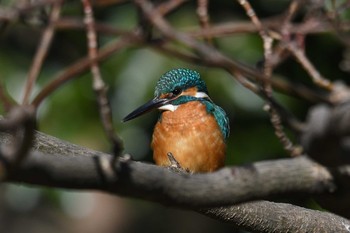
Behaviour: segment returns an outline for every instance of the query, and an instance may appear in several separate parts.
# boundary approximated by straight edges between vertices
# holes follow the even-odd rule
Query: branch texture
[[[204,214],[249,230],[254,229],[263,232],[284,232],[296,223],[309,224],[307,229],[319,229],[323,227],[330,227],[329,222],[336,223],[331,227],[337,232],[344,232],[345,226],[350,225],[348,221],[340,217],[324,212],[320,212],[286,204],[279,204],[271,202],[257,201],[226,207],[217,207],[247,201],[268,198],[275,196],[287,196],[293,194],[310,194],[329,193],[334,190],[335,184],[332,176],[328,170],[305,157],[262,162],[255,163],[250,165],[225,168],[217,172],[209,174],[179,174],[158,166],[132,161],[126,156],[116,160],[114,166],[110,161],[114,161],[110,155],[80,147],[41,133],[37,132],[33,151],[29,154],[16,171],[8,174],[5,181],[65,188],[103,190],[114,194],[142,199],[182,208],[196,210]],[[0,138],[3,146],[9,143],[11,139],[8,134],[2,133]],[[260,223],[264,218],[267,224]],[[316,218],[318,221],[308,221]],[[301,215],[303,211],[308,214]],[[5,162],[8,158],[2,158]],[[274,218],[278,220],[269,221]],[[255,227],[260,224],[259,228]]]

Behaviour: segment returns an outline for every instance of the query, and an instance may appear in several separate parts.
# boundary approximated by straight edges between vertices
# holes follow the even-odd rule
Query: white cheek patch
[[[160,110],[168,110],[173,112],[179,107],[177,105],[167,104],[165,105],[164,105],[158,108]]]
[[[194,96],[194,97],[199,98],[209,98],[210,100],[210,97],[204,92],[197,92]]]
[[[174,112],[179,106],[177,105],[167,104],[158,108],[160,110],[168,110]],[[210,97],[204,92],[197,92],[194,96],[194,97],[199,98],[206,98],[210,99]]]

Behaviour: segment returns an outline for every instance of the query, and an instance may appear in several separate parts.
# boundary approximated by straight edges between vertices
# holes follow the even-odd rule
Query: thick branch
[[[296,229],[297,224],[306,225],[307,229],[320,229],[324,227],[332,227],[333,232],[344,232],[345,226],[350,225],[350,222],[332,214],[310,210],[290,205],[259,201],[232,206],[198,210],[199,207],[205,207],[236,203],[280,194],[303,193],[311,194],[328,192],[332,190],[334,185],[331,175],[327,170],[305,157],[272,161],[260,162],[245,166],[225,168],[215,173],[190,175],[175,173],[167,169],[152,165],[120,158],[113,168],[110,161],[114,161],[110,155],[77,146],[38,132],[35,136],[33,151],[29,154],[18,169],[7,176],[6,181],[65,188],[84,189],[97,189],[120,195],[139,198],[173,206],[196,210],[222,221],[227,221],[238,227],[261,232],[285,232],[289,229]],[[1,145],[6,146],[10,141],[9,134],[1,133],[0,138]],[[260,222],[266,220],[266,225]]]
[[[138,162],[118,160],[112,168],[110,155],[88,150],[39,133],[37,137],[35,149],[40,151],[33,151],[18,170],[8,176],[7,181],[43,185],[56,187],[82,189],[99,189],[117,194],[157,201],[167,205],[204,206],[216,206],[269,197],[280,194],[305,193],[311,194],[329,192],[333,190],[334,186],[332,178],[328,170],[304,157],[293,159],[284,159],[273,161],[259,162],[245,166],[229,167],[210,174],[177,174],[161,167]]]
[[[207,210],[198,211],[218,220],[230,223],[249,231],[262,233],[279,232],[283,233],[288,232],[336,232],[338,233],[345,232],[349,233],[350,229],[349,221],[333,214],[319,211],[315,211],[284,203],[276,203],[265,201],[255,201],[227,207],[212,208]]]

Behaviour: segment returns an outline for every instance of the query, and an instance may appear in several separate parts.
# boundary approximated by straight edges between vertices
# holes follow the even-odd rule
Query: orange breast
[[[156,164],[162,166],[171,166],[166,153],[171,152],[180,164],[182,168],[187,169],[193,172],[210,172],[216,170],[224,165],[226,146],[223,136],[217,123],[214,116],[207,113],[205,105],[197,101],[193,101],[180,105],[174,112],[168,111],[163,112],[161,119],[157,123],[154,130],[152,143],[153,157]]]

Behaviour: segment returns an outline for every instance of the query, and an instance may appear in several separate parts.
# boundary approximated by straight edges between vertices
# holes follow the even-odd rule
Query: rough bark
[[[321,212],[287,204],[262,201],[256,201],[233,205],[231,204],[277,196],[289,196],[293,194],[308,195],[333,192],[336,185],[334,178],[327,169],[305,157],[259,162],[244,166],[228,167],[212,174],[188,174],[176,173],[168,169],[144,163],[132,161],[126,156],[113,160],[112,156],[75,145],[69,143],[41,133],[36,132],[33,149],[16,169],[7,170],[4,181],[64,188],[79,189],[95,189],[109,192],[117,195],[138,198],[180,208],[195,210],[221,221],[229,222],[235,226],[252,231],[261,232],[346,232],[350,222],[343,218],[326,212]],[[6,146],[11,140],[9,134],[1,133],[0,138],[2,146]],[[2,161],[7,161],[6,155],[2,154]],[[115,161],[114,166],[110,161]]]

